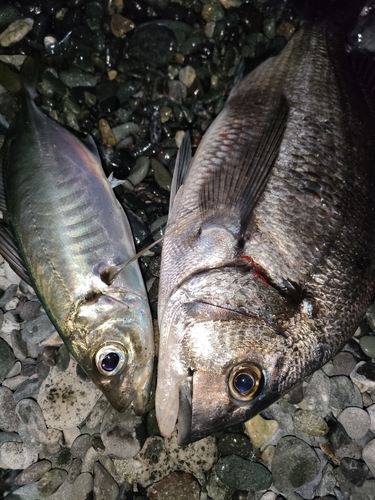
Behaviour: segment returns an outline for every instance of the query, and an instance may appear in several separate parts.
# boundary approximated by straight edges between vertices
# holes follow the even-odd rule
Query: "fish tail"
[[[39,74],[39,62],[37,58],[31,57],[26,57],[19,73],[15,71],[8,65],[1,61],[0,62],[0,83],[4,88],[18,99],[21,100],[28,94],[34,97]]]

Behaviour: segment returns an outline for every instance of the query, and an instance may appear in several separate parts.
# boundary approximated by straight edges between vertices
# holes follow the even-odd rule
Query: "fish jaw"
[[[110,289],[89,302],[80,304],[76,309],[67,325],[70,331],[68,346],[88,376],[103,393],[114,408],[118,411],[123,412],[133,403],[134,412],[139,415],[143,414],[148,402],[153,373],[154,355],[153,330],[151,317],[147,299],[124,290],[116,290]],[[111,356],[115,356],[116,360],[114,368],[106,365],[111,364]]]

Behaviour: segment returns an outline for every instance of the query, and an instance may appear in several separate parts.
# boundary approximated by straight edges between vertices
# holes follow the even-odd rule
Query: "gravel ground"
[[[177,434],[165,439],[159,435],[152,403],[142,419],[129,411],[120,415],[111,407],[70,356],[41,307],[32,289],[18,278],[5,262],[0,262],[0,497],[9,499],[134,499],[197,500],[354,499],[375,499],[375,315],[374,303],[353,339],[339,355],[294,390],[253,420],[183,448],[177,446]],[[162,235],[167,216],[169,191],[178,142],[185,130],[190,130],[194,147],[223,106],[229,91],[244,68],[248,71],[265,58],[280,51],[298,26],[298,20],[285,6],[285,1],[249,0],[203,0],[97,0],[25,0],[0,2],[0,59],[19,65],[23,60],[18,55],[41,52],[43,63],[38,87],[40,107],[64,125],[94,135],[106,172],[126,182],[115,190],[131,221],[138,250]],[[155,321],[161,247],[157,246],[140,259]],[[0,138],[17,110],[16,101],[0,89]]]

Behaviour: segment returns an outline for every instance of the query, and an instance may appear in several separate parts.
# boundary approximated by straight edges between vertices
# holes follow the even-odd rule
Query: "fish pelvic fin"
[[[223,203],[232,210],[236,208],[240,215],[240,222],[241,228],[246,227],[251,213],[267,183],[270,172],[278,155],[280,146],[286,126],[289,110],[287,98],[282,94],[273,103],[270,110],[263,119],[264,123],[259,135],[240,147],[236,153],[228,157],[227,167],[215,170],[204,185],[200,208],[202,214],[209,212],[215,213]]]

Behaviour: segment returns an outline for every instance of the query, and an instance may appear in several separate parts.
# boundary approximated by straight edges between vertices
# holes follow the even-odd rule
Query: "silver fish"
[[[233,89],[223,110],[206,133],[193,159],[189,160],[186,143],[182,145],[174,174],[174,197],[163,246],[159,299],[160,346],[156,399],[156,413],[161,433],[167,436],[172,432],[178,417],[180,444],[186,444],[229,426],[252,418],[329,360],[352,336],[372,297],[375,283],[375,191],[374,187],[375,125],[345,51],[345,36],[350,30],[350,18],[340,13],[338,21],[305,23],[279,55],[262,63]]]
[[[19,79],[8,67],[2,64],[0,82],[18,93],[21,109],[7,134],[2,152],[2,186],[0,192],[5,198],[2,202],[5,218],[11,226],[2,221],[0,242],[1,252],[19,274],[32,285],[56,329],[85,372],[102,391],[113,406],[120,411],[125,410],[132,402],[136,413],[143,414],[148,399],[154,359],[153,328],[147,295],[138,263],[122,267],[135,253],[132,233],[126,215],[113,193],[112,188],[103,171],[98,153],[93,142],[85,144],[38,109],[28,91],[24,90]],[[31,63],[25,61],[22,71],[26,74]]]

